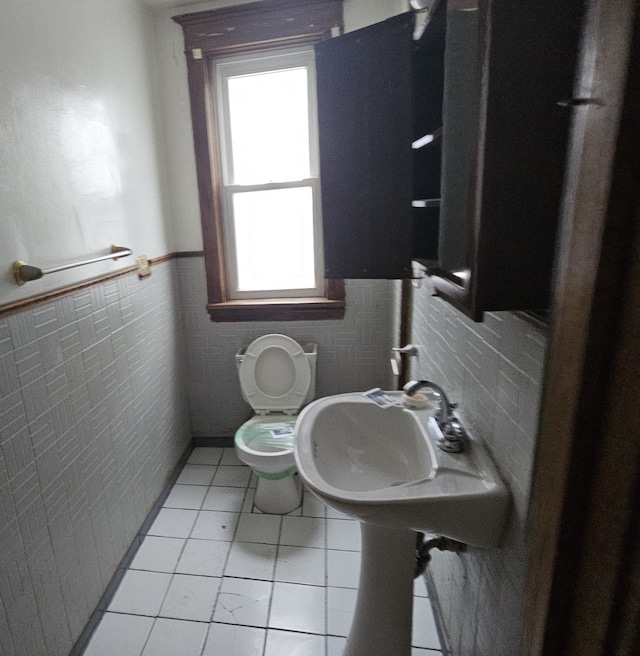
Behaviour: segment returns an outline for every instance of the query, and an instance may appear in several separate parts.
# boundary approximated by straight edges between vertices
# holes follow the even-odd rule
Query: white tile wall
[[[212,323],[206,311],[206,290],[203,259],[199,258],[183,258],[178,261],[180,293],[189,353],[188,388],[194,436],[232,436],[240,425],[251,415],[251,408],[242,400],[235,361],[235,353],[259,336],[269,333],[283,333],[302,343],[318,343],[317,397],[375,387],[386,387],[391,384],[389,357],[390,346],[395,345],[394,327],[396,282],[390,281],[346,281],[347,309],[344,320],[286,322]]]
[[[484,323],[474,323],[442,300],[431,296],[427,284],[414,293],[413,342],[421,347],[418,360],[414,365],[413,376],[429,379],[442,385],[450,394],[452,401],[460,403],[458,411],[471,431],[485,441],[511,491],[514,500],[507,530],[501,548],[492,550],[471,549],[465,554],[435,553],[430,566],[453,656],[511,656],[518,651],[520,636],[520,614],[524,582],[526,550],[524,539],[524,529],[537,427],[546,342],[544,335],[516,314],[503,312],[486,314]]]
[[[190,438],[187,405],[183,397],[180,316],[175,312],[177,293],[175,262],[154,266],[152,277],[142,280],[129,275],[0,320],[0,556],[0,652],[3,656],[44,654],[66,656],[75,642]]]

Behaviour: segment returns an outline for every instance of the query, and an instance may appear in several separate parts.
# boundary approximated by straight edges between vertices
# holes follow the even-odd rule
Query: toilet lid
[[[272,334],[259,337],[247,348],[240,366],[240,382],[245,395],[255,412],[284,411],[296,412],[300,409],[308,392],[311,380],[310,367],[305,352],[296,341],[283,335]]]

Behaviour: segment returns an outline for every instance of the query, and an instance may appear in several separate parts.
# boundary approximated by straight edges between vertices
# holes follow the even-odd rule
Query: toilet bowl
[[[256,414],[237,430],[234,438],[236,454],[241,461],[252,469],[258,478],[254,502],[257,508],[268,513],[285,514],[300,506],[301,486],[297,476],[293,450],[297,412],[315,396],[316,344],[299,345],[295,340],[283,335],[270,334],[260,337],[235,355],[243,397],[252,407]]]

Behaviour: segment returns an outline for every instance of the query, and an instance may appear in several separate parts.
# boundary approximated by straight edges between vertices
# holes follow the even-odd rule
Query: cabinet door
[[[558,4],[533,0],[457,0],[448,2],[445,83],[442,201],[439,264],[434,281],[438,293],[475,319],[480,320],[484,311],[513,310],[541,310],[548,307],[569,129],[570,114],[561,102],[571,97],[583,15],[583,0],[564,0]]]
[[[485,64],[488,75],[484,121],[484,151],[482,160],[481,201],[475,256],[475,307],[484,310],[519,309],[546,309],[549,304],[558,221],[560,213],[571,112],[561,103],[572,97],[584,11],[584,0],[564,0],[555,4],[535,0],[491,1],[490,20],[491,27]]]
[[[319,134],[326,278],[406,278],[411,276],[412,232],[412,124],[411,91],[414,18],[410,12],[363,29],[319,43],[316,47]]]

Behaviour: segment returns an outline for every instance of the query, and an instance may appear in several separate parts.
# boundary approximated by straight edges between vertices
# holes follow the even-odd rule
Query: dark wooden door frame
[[[637,7],[635,0],[588,0],[589,13],[583,40],[582,66],[575,97],[597,100],[597,104],[582,104],[574,108],[573,142],[569,160],[543,400],[529,515],[529,569],[525,599],[521,655],[528,656],[612,656],[636,654],[640,652],[640,520],[640,294],[640,188],[639,71]]]

